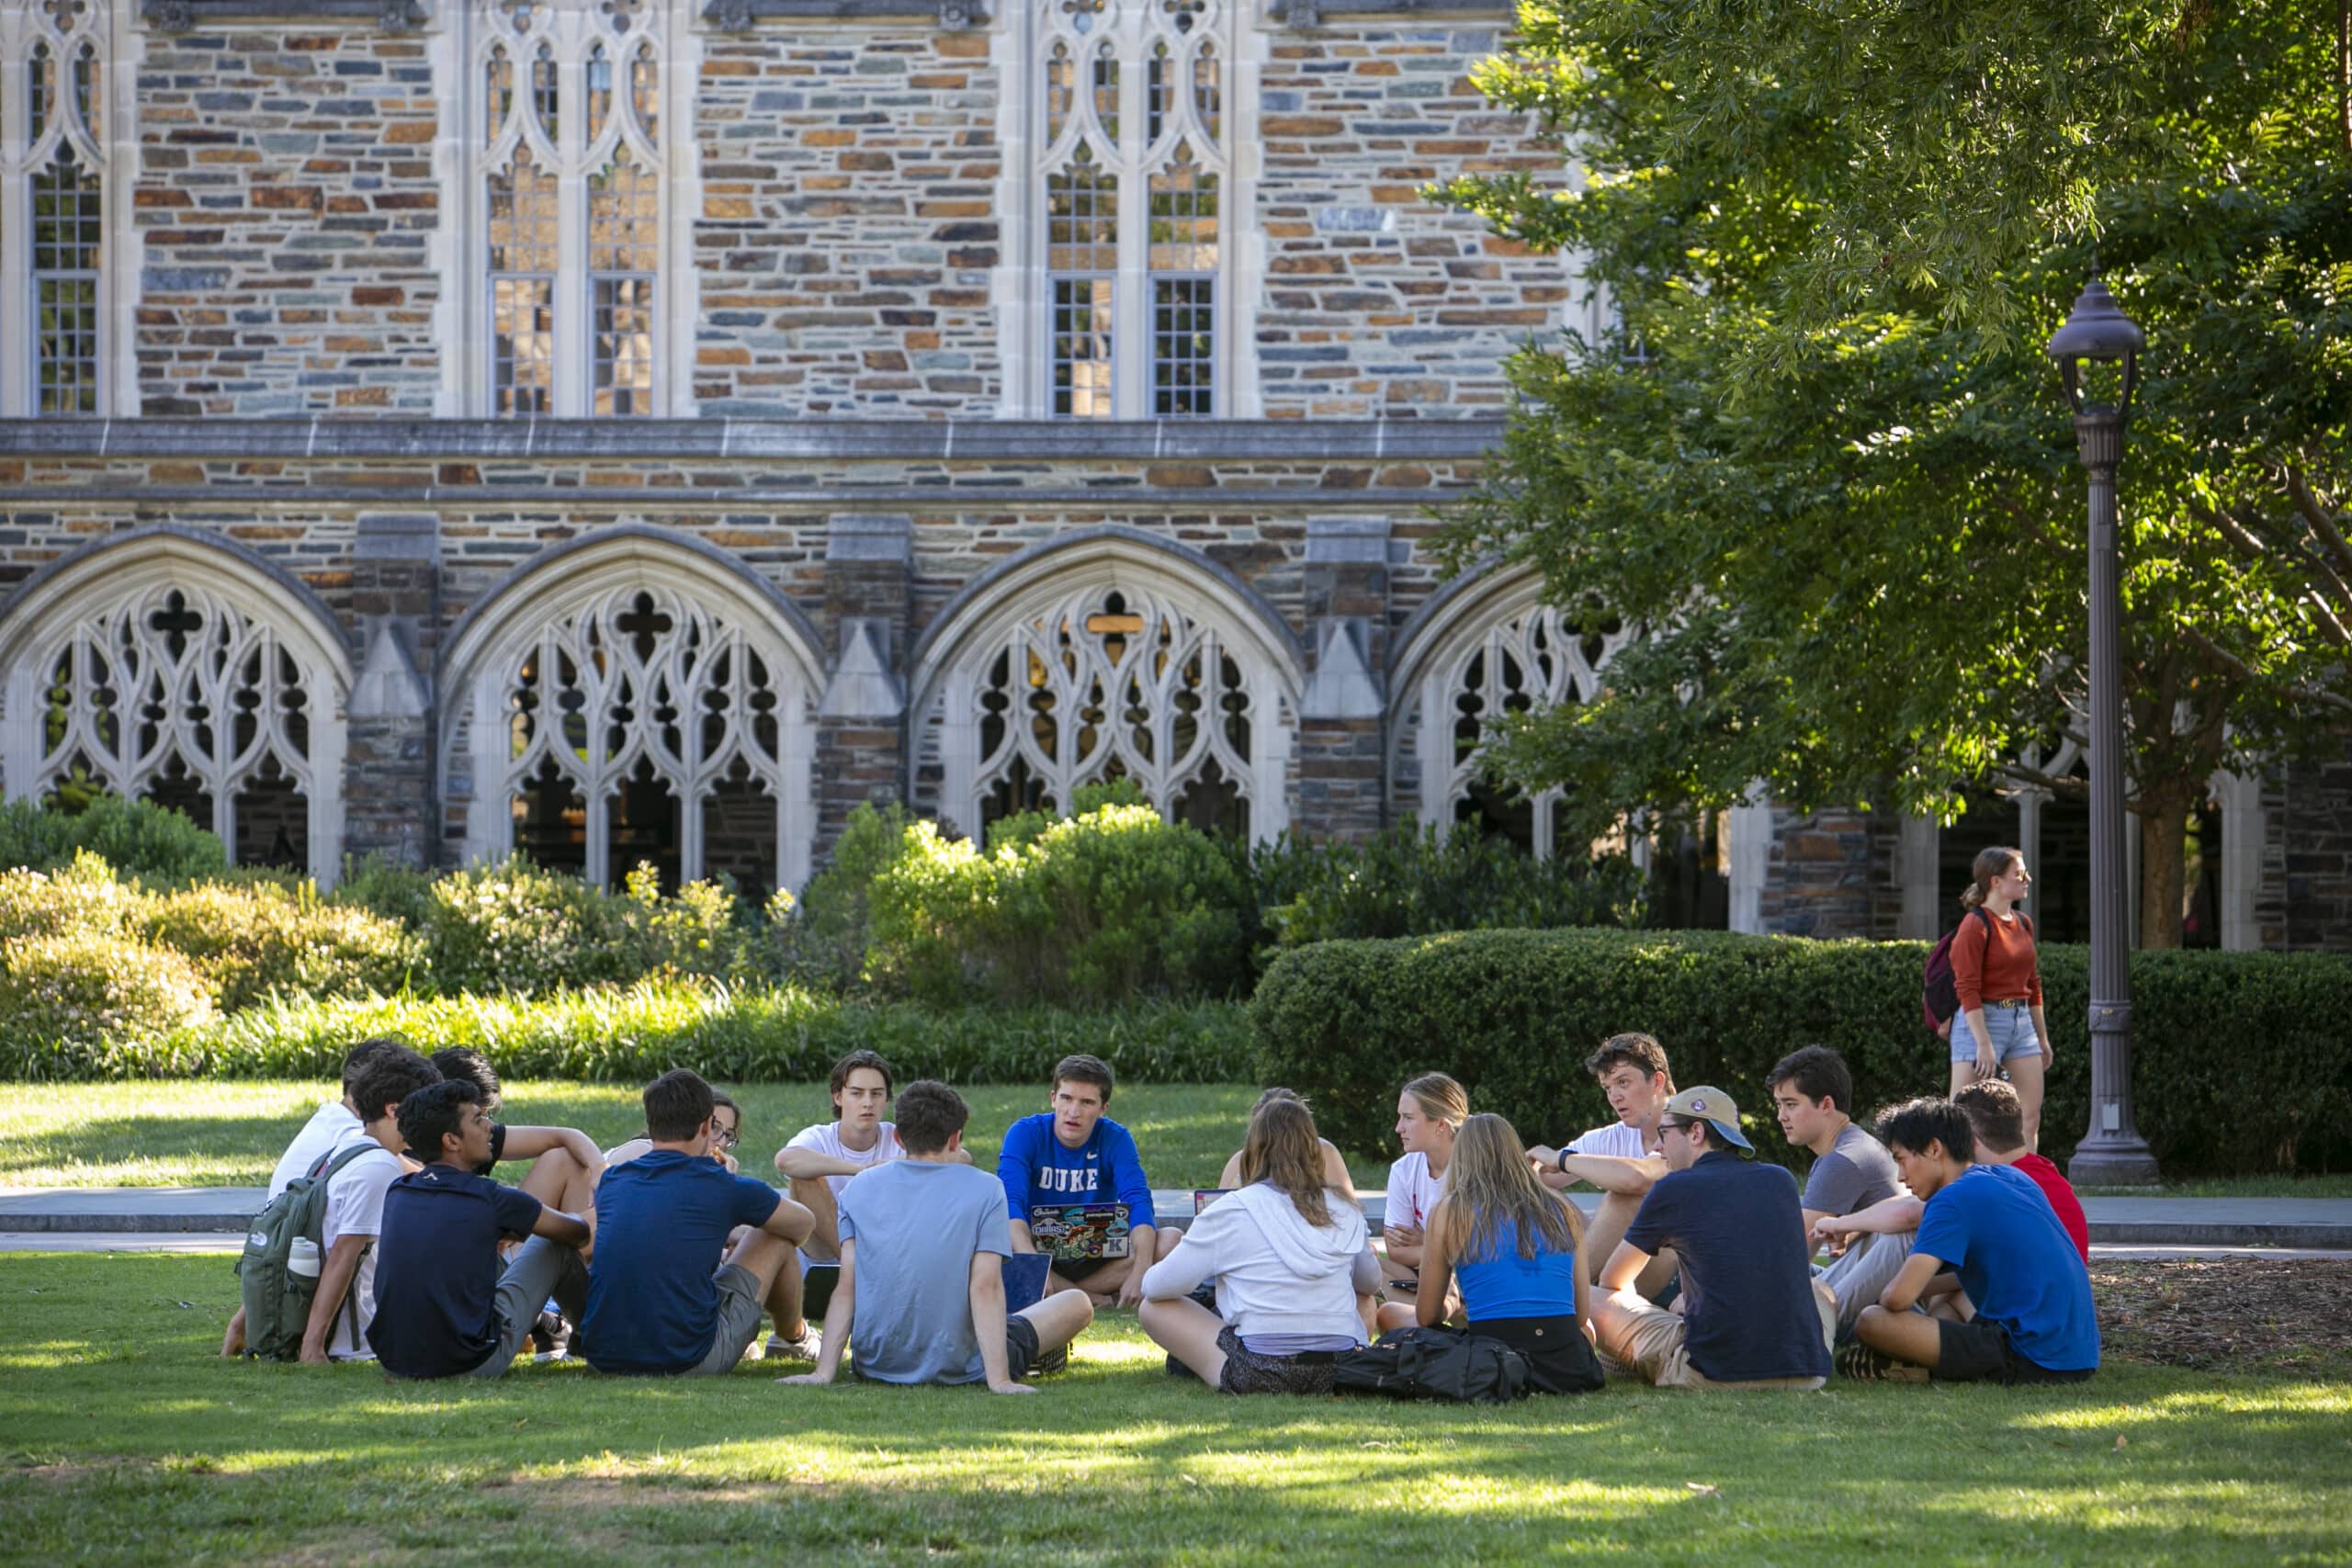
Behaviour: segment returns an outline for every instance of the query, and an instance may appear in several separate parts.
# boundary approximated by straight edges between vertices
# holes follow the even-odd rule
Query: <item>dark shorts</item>
[[[1039,1343],[1035,1327],[1030,1320],[1016,1314],[1007,1318],[1006,1336],[1007,1376],[1013,1381],[1023,1381],[1028,1377],[1037,1359]]]
[[[1125,1261],[1120,1258],[1096,1258],[1064,1259],[1057,1258],[1052,1264],[1052,1271],[1061,1279],[1074,1284],[1081,1281],[1112,1264]]]
[[[1469,1334],[1498,1340],[1521,1353],[1529,1362],[1529,1391],[1562,1394],[1587,1393],[1600,1389],[1606,1380],[1591,1344],[1578,1332],[1574,1315],[1476,1320],[1469,1324]]]
[[[1249,1350],[1230,1324],[1222,1328],[1216,1346],[1227,1358],[1217,1384],[1220,1392],[1236,1394],[1280,1393],[1327,1394],[1334,1390],[1334,1352],[1312,1352],[1293,1356],[1270,1356]]]
[[[1939,1361],[1932,1373],[1935,1380],[1948,1382],[1987,1381],[2005,1384],[2072,1383],[2089,1380],[2097,1369],[2060,1371],[2044,1368],[2017,1353],[2005,1328],[1980,1317],[1967,1324],[1940,1319]]]

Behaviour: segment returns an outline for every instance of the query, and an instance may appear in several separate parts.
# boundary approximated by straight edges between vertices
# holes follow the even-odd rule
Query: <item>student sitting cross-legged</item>
[[[490,1125],[489,1149],[479,1160],[474,1173],[487,1178],[499,1163],[528,1160],[530,1165],[516,1186],[547,1206],[575,1213],[585,1213],[593,1204],[594,1188],[605,1160],[594,1141],[577,1128],[508,1124],[495,1120],[503,1107],[503,1086],[494,1069],[481,1053],[467,1047],[451,1047],[432,1053],[431,1060],[447,1079],[461,1079],[473,1085]]]
[[[1588,1280],[1594,1282],[1653,1186],[1669,1168],[1661,1153],[1659,1130],[1667,1102],[1676,1092],[1665,1047],[1654,1036],[1635,1031],[1611,1035],[1584,1061],[1618,1120],[1586,1132],[1563,1147],[1538,1145],[1528,1152],[1546,1185],[1560,1190],[1582,1181],[1605,1194],[1590,1224],[1582,1254]],[[1675,1259],[1668,1254],[1654,1258],[1639,1283],[1644,1295],[1666,1301],[1676,1275]]]
[[[413,1092],[440,1079],[436,1068],[405,1046],[376,1053],[354,1089],[363,1123],[336,1139],[313,1168],[334,1168],[328,1181],[322,1235],[322,1265],[300,1353],[300,1361],[315,1364],[372,1358],[366,1335],[376,1310],[377,1247],[387,1191],[410,1168],[402,1154],[408,1148],[398,1123],[399,1108]],[[341,1157],[353,1149],[361,1151],[346,1163]]]
[[[1385,1331],[1416,1322],[1416,1304],[1428,1220],[1444,1191],[1456,1132],[1469,1113],[1468,1093],[1447,1074],[1432,1072],[1408,1080],[1400,1090],[1395,1129],[1403,1153],[1390,1167],[1385,1191],[1382,1266],[1384,1288],[1394,1298],[1378,1307],[1376,1327]],[[1459,1309],[1459,1300],[1441,1297],[1445,1314]]]
[[[739,1176],[709,1156],[714,1108],[712,1089],[696,1073],[678,1068],[653,1081],[643,1096],[650,1149],[633,1159],[608,1167],[595,1191],[595,1247],[582,1330],[585,1358],[598,1371],[633,1374],[727,1373],[741,1359],[761,1325],[774,1283],[813,1224],[809,1212],[763,1183]],[[728,1239],[738,1225],[752,1228],[730,1251]]]
[[[1016,1252],[1053,1254],[1046,1294],[1075,1284],[1099,1305],[1133,1305],[1140,1300],[1142,1272],[1174,1246],[1176,1233],[1157,1231],[1150,1185],[1131,1134],[1105,1114],[1114,1089],[1110,1066],[1089,1054],[1064,1057],[1054,1069],[1049,1111],[1016,1121],[1006,1133],[997,1167],[1010,1209],[1012,1247]],[[1037,1233],[1038,1225],[1083,1211],[1107,1209],[1124,1204],[1127,1227],[1124,1255],[1086,1256]]]
[[[1144,1275],[1140,1322],[1148,1335],[1210,1385],[1229,1393],[1329,1392],[1335,1355],[1366,1342],[1358,1298],[1376,1289],[1379,1274],[1363,1211],[1340,1190],[1327,1186],[1318,1138],[1309,1110],[1295,1098],[1263,1100],[1252,1118],[1239,1173],[1243,1184],[1199,1214],[1170,1254]],[[1218,1281],[1216,1313],[1186,1298],[1212,1276]]]
[[[1810,1239],[1826,1235],[1820,1227],[1862,1213],[1902,1192],[1894,1162],[1884,1147],[1851,1117],[1851,1075],[1839,1054],[1826,1047],[1812,1044],[1783,1057],[1767,1076],[1781,1130],[1791,1145],[1809,1150],[1815,1156],[1799,1201]],[[1816,1275],[1835,1296],[1842,1338],[1864,1307],[1874,1303],[1908,1257],[1912,1238],[1909,1227],[1863,1235],[1847,1246]]]
[[[426,1160],[422,1169],[394,1180],[385,1196],[379,1238],[377,1306],[368,1337],[386,1372],[407,1379],[502,1375],[526,1344],[544,1303],[553,1296],[575,1322],[582,1311],[589,1277],[578,1250],[591,1240],[590,1225],[579,1215],[547,1207],[535,1196],[477,1173],[490,1156],[493,1126],[474,1084],[451,1077],[413,1092],[401,1105],[398,1123],[412,1153]],[[506,1237],[530,1238],[502,1269],[498,1245]]]
[[[1661,1387],[1818,1389],[1827,1381],[1835,1299],[1813,1280],[1794,1179],[1780,1166],[1746,1163],[1740,1151],[1754,1152],[1738,1127],[1737,1108],[1720,1089],[1704,1086],[1681,1091],[1668,1100],[1659,1124],[1668,1172],[1657,1180],[1600,1273],[1602,1298],[1592,1311],[1596,1344],[1606,1364]],[[1674,1312],[1653,1305],[1634,1289],[1646,1263],[1668,1246],[1678,1255],[1680,1292]]]
[[[835,1381],[846,1350],[862,1379],[899,1384],[984,1382],[992,1393],[1034,1393],[1023,1379],[1041,1359],[1069,1345],[1091,1322],[1093,1307],[1085,1292],[1067,1288],[1008,1315],[1002,1268],[1013,1249],[1005,1190],[1001,1183],[972,1167],[961,1145],[969,1108],[954,1090],[936,1081],[918,1080],[899,1096],[897,1131],[905,1156],[865,1170],[845,1183],[839,1199],[841,1273],[829,1307],[816,1371],[779,1382],[817,1386]]]
[[[1499,1339],[1527,1357],[1532,1391],[1560,1393],[1586,1393],[1602,1386],[1603,1375],[1587,1335],[1587,1280],[1577,1258],[1584,1230],[1576,1208],[1540,1181],[1513,1127],[1499,1115],[1476,1112],[1466,1119],[1456,1136],[1445,1195],[1430,1216],[1422,1265],[1419,1323],[1431,1328],[1441,1324],[1448,1278],[1456,1280],[1472,1334]]]
[[[1340,1190],[1352,1201],[1357,1197],[1344,1157],[1329,1140],[1318,1138],[1325,1185]],[[1222,1168],[1217,1185],[1221,1189],[1232,1190],[1244,1184],[1240,1173],[1246,1150],[1238,1148]],[[1252,1108],[1252,1115],[1270,1101],[1279,1099],[1301,1100],[1294,1089],[1279,1086],[1266,1089]]]
[[[1950,1100],[1923,1098],[1883,1112],[1877,1126],[1913,1193],[1925,1201],[1912,1254],[1877,1304],[1863,1311],[1839,1370],[1865,1379],[1918,1368],[1940,1381],[1991,1381],[2006,1383],[2079,1382],[2097,1371],[2101,1345],[2086,1265],[2039,1185],[2013,1167],[1973,1164],[1974,1134],[1966,1113]],[[1966,1323],[1914,1310],[1929,1283],[1947,1267],[1955,1270],[1974,1316]]]

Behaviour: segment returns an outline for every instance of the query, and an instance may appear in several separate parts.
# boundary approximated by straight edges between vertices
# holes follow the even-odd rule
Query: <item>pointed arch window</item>
[[[667,393],[659,370],[669,326],[662,265],[669,241],[662,95],[663,9],[641,0],[597,0],[586,6],[509,0],[477,11],[470,61],[479,97],[473,122],[473,189],[481,270],[479,383],[487,410],[494,415],[635,416],[653,414]]]
[[[38,0],[0,24],[0,416],[96,416],[106,412],[105,324],[108,305],[107,135],[107,10],[95,0]]]
[[[1057,418],[1184,418],[1229,413],[1227,251],[1223,228],[1230,179],[1225,107],[1232,51],[1227,0],[1043,0],[1043,18],[1035,30],[1037,79],[1033,187],[1040,196],[1036,239],[1044,258],[1042,408]]]

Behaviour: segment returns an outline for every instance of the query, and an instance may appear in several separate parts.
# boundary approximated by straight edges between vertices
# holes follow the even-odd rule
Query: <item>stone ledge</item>
[[[427,20],[424,9],[413,0],[143,0],[140,13],[145,27],[162,33],[183,33],[215,24],[339,21],[390,32],[414,32]]]
[[[932,22],[942,30],[962,30],[985,25],[993,14],[976,0],[712,0],[700,13],[707,23],[722,31],[743,31],[762,22],[797,20],[919,19]]]
[[[166,457],[277,459],[650,459],[677,462],[929,461],[933,462],[1034,461],[1114,465],[1147,461],[1272,459],[1293,461],[1476,460],[1502,441],[1506,421],[1484,416],[1454,420],[1115,422],[921,420],[560,420],[238,419],[0,420],[0,457],[123,458]]]
[[[1136,485],[1028,487],[999,480],[983,484],[882,487],[850,489],[757,485],[737,487],[380,484],[155,486],[129,481],[117,484],[0,485],[0,509],[129,505],[153,512],[178,509],[216,513],[222,508],[363,508],[391,504],[427,505],[451,512],[652,510],[667,513],[763,512],[823,516],[856,508],[895,513],[1065,510],[1102,514],[1327,512],[1332,492],[1313,488],[1173,488]],[[1414,490],[1370,489],[1347,491],[1351,505],[1416,513],[1462,499],[1467,487],[1434,485]]]

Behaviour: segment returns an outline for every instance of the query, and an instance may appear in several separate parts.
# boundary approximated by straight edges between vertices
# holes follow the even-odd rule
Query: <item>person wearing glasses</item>
[[[1722,1090],[1704,1085],[1672,1096],[1658,1124],[1667,1173],[1657,1180],[1600,1273],[1600,1299],[1592,1311],[1595,1345],[1611,1369],[1661,1387],[1818,1390],[1829,1377],[1836,1312],[1834,1296],[1813,1280],[1797,1183],[1781,1166],[1749,1162],[1754,1149],[1740,1131],[1737,1107]],[[1674,1312],[1653,1305],[1634,1289],[1645,1266],[1668,1247],[1679,1258],[1679,1296]]]

